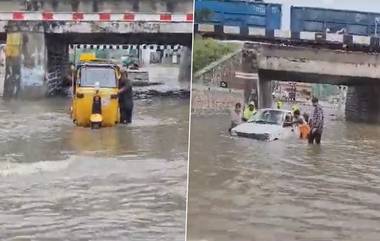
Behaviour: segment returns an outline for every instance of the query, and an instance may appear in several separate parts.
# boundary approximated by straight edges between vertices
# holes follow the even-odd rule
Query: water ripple
[[[376,241],[380,234],[380,163],[378,157],[380,153],[380,127],[348,123],[337,121],[327,123],[322,146],[312,146],[301,140],[293,139],[268,143],[245,139],[229,137],[226,133],[226,117],[194,117],[192,121],[192,129],[189,206],[189,240],[316,240],[341,240],[350,241],[361,240]]]

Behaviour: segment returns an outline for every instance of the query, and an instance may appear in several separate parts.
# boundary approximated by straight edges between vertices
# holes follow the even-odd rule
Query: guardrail
[[[269,30],[264,28],[233,26],[228,26],[209,24],[200,24],[195,24],[194,29],[196,33],[207,34],[224,37],[228,39],[249,40],[257,39],[270,41],[297,42],[309,42],[322,44],[343,45],[363,47],[375,50],[380,50],[380,37],[370,36],[365,36],[331,33],[309,32],[304,31],[300,32],[294,32],[283,30]]]
[[[184,22],[193,23],[193,14],[160,13],[135,13],[131,12],[121,13],[109,13],[105,12],[101,13],[94,13],[72,12],[64,13],[66,12],[27,12],[18,11],[14,12],[0,12],[0,21],[70,21],[81,22],[92,21],[115,22]]]

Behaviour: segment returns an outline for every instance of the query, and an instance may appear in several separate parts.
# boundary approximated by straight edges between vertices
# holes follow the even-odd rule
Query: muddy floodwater
[[[190,178],[189,191],[188,241],[217,241],[244,240],[289,241],[293,240],[316,241],[342,240],[347,241],[379,241],[380,230],[380,125],[373,125],[349,123],[330,116],[333,110],[325,110],[326,123],[321,146],[309,145],[304,141],[296,139],[281,140],[269,143],[229,136],[226,131],[230,122],[228,115],[193,116],[191,126]]]
[[[130,126],[120,126],[95,130],[73,126],[67,111],[70,102],[66,99],[48,99],[41,101],[12,101],[8,103],[0,102],[0,191],[1,195],[0,210],[0,240],[164,240],[184,240],[186,198],[188,123],[188,101],[174,98],[155,98],[148,100],[140,100],[135,103],[134,123]]]

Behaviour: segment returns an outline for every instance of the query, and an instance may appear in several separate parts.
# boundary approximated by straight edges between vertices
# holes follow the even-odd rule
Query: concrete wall
[[[46,91],[45,77],[47,61],[46,57],[47,53],[45,41],[45,35],[42,33],[23,33],[23,41],[21,61],[21,91],[20,95],[26,97],[36,97],[43,96]]]
[[[192,92],[192,113],[218,113],[227,111],[233,109],[237,102],[243,103],[244,99],[244,94],[243,90],[228,89],[216,87],[207,87],[202,85],[194,84]]]
[[[179,81],[188,82],[192,81],[191,80],[191,69],[192,53],[191,48],[187,47],[183,47],[181,51],[180,64],[179,76],[178,77]]]
[[[365,86],[351,86],[348,88],[346,100],[346,106],[345,111],[346,119],[351,121],[368,122],[380,122],[380,86],[363,85]]]
[[[32,98],[44,96],[46,92],[46,88],[45,77],[47,60],[46,55],[47,54],[44,34],[40,32],[19,32],[9,34],[7,42],[6,67],[6,72],[4,86],[4,97],[8,98],[16,96],[21,97]]]
[[[246,52],[240,49],[232,53],[225,56],[221,59],[213,63],[201,70],[194,74],[193,81],[194,82],[209,86],[218,87],[220,86],[221,82],[226,82],[229,89],[234,89],[243,90],[244,96],[243,102],[246,103],[252,100],[257,103],[257,99],[254,93],[257,88],[257,77],[247,77],[247,74],[257,74],[257,66],[256,55],[249,54]]]
[[[177,12],[190,13],[192,12],[193,2],[190,0],[180,0],[176,1],[168,0],[128,0],[130,1],[121,0],[103,1],[99,0],[95,1],[91,0],[79,0],[78,11],[85,12],[92,12],[97,9],[94,9],[94,2],[98,3],[97,4],[98,12],[123,12],[128,11],[151,12]],[[43,7],[44,10],[62,12],[69,12],[73,11],[71,0],[44,0],[45,3]],[[5,12],[10,11],[25,10],[24,1],[22,0],[1,0],[0,5],[1,11]],[[53,1],[57,4],[55,9],[53,6]]]
[[[193,90],[192,94],[193,102],[193,112],[201,112],[207,110],[208,112],[213,111],[219,112],[225,110],[230,110],[237,102],[244,103],[253,100],[257,103],[257,97],[255,94],[257,82],[257,77],[246,77],[246,74],[257,74],[256,55],[246,55],[246,53],[240,49],[235,52],[225,56],[221,59],[211,64],[193,75]],[[227,82],[227,88],[219,88],[221,82]],[[239,72],[245,78],[240,77]]]
[[[250,92],[252,85],[252,80],[240,79],[235,77],[235,72],[247,70],[242,65],[242,50],[237,50],[237,51],[228,55],[204,68],[193,75],[192,107],[192,113],[219,113],[228,111],[234,108],[236,103],[242,103],[246,102],[246,92]],[[228,88],[223,88],[219,87],[222,81],[227,83]]]
[[[119,34],[126,33],[177,33],[179,34],[184,33],[192,33],[192,23],[188,23],[172,22],[168,23],[158,22],[96,22],[71,22],[73,21],[59,22],[52,21],[50,22],[45,22],[44,25],[47,33],[61,34],[68,33],[115,33]]]
[[[5,73],[6,58],[5,51],[5,44],[1,44],[0,47],[0,97],[3,96],[4,89]]]
[[[244,89],[244,83],[237,83],[235,80],[235,72],[241,70],[241,56],[242,58],[241,49],[235,52],[225,56],[221,59],[207,66],[198,72],[194,73],[193,82],[197,83],[201,83],[208,86],[219,87],[222,81],[227,82],[229,88]]]
[[[47,91],[47,95],[50,96],[56,95],[63,94],[68,84],[64,82],[69,80],[67,80],[67,76],[70,74],[69,69],[70,68],[69,63],[69,45],[63,41],[58,41],[60,40],[54,38],[46,37],[47,55],[47,67],[46,72],[47,76],[46,80],[46,84],[48,88]]]

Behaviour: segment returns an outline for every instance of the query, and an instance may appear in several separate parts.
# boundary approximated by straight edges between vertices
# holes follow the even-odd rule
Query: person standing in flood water
[[[229,129],[229,132],[231,132],[231,130],[242,122],[242,116],[241,107],[241,103],[237,103],[235,104],[235,108],[232,112],[231,110],[231,125]]]
[[[294,119],[293,124],[296,124],[298,126],[299,136],[300,139],[307,139],[309,135],[310,131],[310,128],[308,123],[305,119],[304,116],[302,116],[299,109],[296,109],[293,113],[293,115]]]
[[[256,112],[255,104],[252,100],[244,109],[243,116],[242,120],[245,122],[246,122],[251,119],[251,118]]]
[[[324,117],[322,108],[319,104],[318,102],[318,98],[314,97],[312,99],[312,104],[314,107],[314,109],[309,122],[310,128],[310,132],[308,140],[310,144],[314,144],[314,139],[317,144],[320,144],[323,131],[324,121]]]
[[[120,117],[120,123],[124,124],[128,124],[132,123],[133,105],[134,107],[133,98],[133,93],[132,84],[130,80],[129,81],[127,71],[124,67],[121,70],[121,75],[119,85],[119,95]]]

